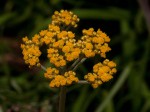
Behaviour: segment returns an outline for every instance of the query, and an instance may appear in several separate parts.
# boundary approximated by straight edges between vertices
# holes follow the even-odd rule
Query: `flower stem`
[[[68,70],[71,70],[75,67],[73,66],[77,66],[75,65],[82,59],[78,58],[71,66]]]
[[[81,80],[77,83],[80,84],[89,84],[89,82],[85,80]]]
[[[65,112],[65,104],[66,96],[66,92],[67,88],[63,86],[63,87],[60,88],[60,92],[59,101],[59,112]]]
[[[75,71],[79,65],[83,63],[86,59],[87,58],[83,58],[74,66],[73,71]]]

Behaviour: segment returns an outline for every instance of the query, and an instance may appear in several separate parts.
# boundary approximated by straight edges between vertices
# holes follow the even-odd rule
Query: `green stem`
[[[79,64],[80,62],[80,64],[84,62],[83,59],[85,60],[84,56],[83,55],[79,57],[68,69],[68,70],[72,70],[75,71],[74,68],[78,68],[77,67]]]
[[[76,64],[82,59],[78,58],[71,66],[69,69],[69,70],[73,69]]]
[[[63,87],[60,88],[59,102],[59,112],[65,112],[65,104],[66,96],[66,92],[67,88],[63,86]],[[46,70],[46,69],[42,64],[41,67],[45,72]],[[62,72],[62,74],[63,74],[63,73]]]
[[[83,63],[86,59],[87,58],[83,58],[74,66],[73,71],[75,71],[79,65]]]
[[[77,83],[80,84],[89,84],[89,82],[85,80],[81,80]]]
[[[66,92],[67,88],[63,86],[63,87],[60,88],[60,92],[59,101],[59,112],[65,112],[65,104],[66,96]]]

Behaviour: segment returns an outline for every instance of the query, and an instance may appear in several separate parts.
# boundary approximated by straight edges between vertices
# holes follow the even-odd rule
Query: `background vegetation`
[[[81,30],[84,28],[88,28],[92,27],[97,30],[99,28],[110,36],[111,40],[110,44],[112,51],[107,54],[108,58],[117,62],[118,71],[113,80],[104,84],[97,89],[93,89],[90,85],[73,85],[68,88],[66,107],[66,112],[150,112],[150,85],[149,87],[150,71],[149,67],[150,61],[150,35],[149,37],[150,29],[150,3],[146,0],[105,0],[5,0],[0,0],[0,112],[56,112],[58,104],[58,95],[59,89],[53,89],[49,88],[47,80],[43,78],[43,71],[37,68],[29,69],[27,65],[24,64],[20,48],[21,38],[27,35],[31,37],[42,29],[47,28],[47,26],[51,20],[51,16],[55,10],[67,9],[72,11],[79,16],[80,20],[78,30],[75,31],[77,35],[81,35]],[[93,63],[100,61],[99,56],[94,59],[90,59],[80,66],[77,71],[81,77],[89,71],[90,71]],[[48,66],[50,63],[42,58],[42,63]]]

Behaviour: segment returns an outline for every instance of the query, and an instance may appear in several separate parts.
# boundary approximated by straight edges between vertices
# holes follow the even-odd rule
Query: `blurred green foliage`
[[[51,20],[51,16],[55,10],[66,9],[73,11],[81,19],[79,25],[78,30],[75,30],[76,34],[80,36],[81,34],[81,29],[92,27],[96,29],[99,28],[110,36],[111,40],[110,44],[112,51],[107,56],[117,62],[118,68],[118,73],[115,75],[113,80],[103,85],[97,89],[93,89],[88,85],[73,85],[68,88],[66,107],[66,112],[150,112],[150,89],[149,87],[150,71],[148,64],[150,63],[150,39],[143,14],[136,0],[124,0],[126,1],[118,0],[100,0],[102,1],[94,0],[84,0],[80,1],[74,0],[1,0],[0,3],[0,112],[57,112],[59,90],[49,88],[47,80],[43,78],[43,71],[36,68],[30,69],[25,65],[22,59],[21,51],[19,48],[22,36],[32,36],[39,31],[47,27]],[[94,59],[90,59],[78,68],[77,72],[82,76],[91,70],[91,65],[100,61],[99,56]],[[48,61],[43,60],[46,66],[50,65]]]

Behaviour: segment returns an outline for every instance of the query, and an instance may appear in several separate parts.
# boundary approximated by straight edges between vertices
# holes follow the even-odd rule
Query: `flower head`
[[[108,61],[110,60],[106,59],[102,62],[104,63],[99,63],[94,65],[93,68],[93,73],[88,73],[87,76],[86,74],[84,78],[89,82],[91,83],[94,88],[96,88],[103,83],[108,81],[113,78],[113,74],[117,72],[115,71],[117,71],[115,67],[116,67],[116,64],[112,61]]]
[[[82,35],[81,40],[78,41],[78,45],[81,47],[82,51],[82,52],[87,58],[92,57],[96,56],[94,55],[96,54],[100,54],[101,57],[106,58],[106,53],[112,49],[108,46],[108,41],[109,43],[110,39],[105,33],[103,33],[99,28],[97,32],[96,31],[95,32],[93,28],[89,28],[88,30],[85,29],[81,32],[83,32],[83,37]]]
[[[32,40],[28,40],[28,38],[26,37],[24,37],[23,40],[25,44],[21,44],[21,47],[23,51],[22,52],[22,53],[24,56],[25,63],[30,65],[31,66],[37,65],[38,67],[40,65],[39,60],[39,56],[41,55],[41,51],[40,51],[38,46],[35,44],[34,43]]]
[[[44,73],[45,78],[51,79],[50,80],[50,87],[58,87],[68,85],[70,85],[75,82],[76,83],[79,81],[77,77],[75,75],[77,74],[75,72],[71,71],[66,72],[62,75],[59,74],[59,70],[55,69],[57,68],[52,68],[51,67],[47,68],[45,75]]]
[[[29,65],[29,67],[36,66],[41,66],[39,58],[42,52],[41,53],[40,48],[44,43],[47,47],[47,57],[50,63],[53,64],[53,68],[51,67],[47,67],[45,75],[44,73],[45,78],[49,79],[50,81],[50,87],[57,87],[70,85],[74,83],[78,83],[79,81],[78,77],[76,76],[75,69],[83,58],[85,58],[84,59],[93,57],[96,55],[98,55],[103,58],[106,58],[106,53],[110,51],[111,49],[108,44],[110,42],[110,38],[103,32],[99,29],[96,32],[93,28],[85,29],[82,31],[83,35],[82,34],[81,39],[76,40],[76,34],[68,28],[72,27],[76,28],[79,21],[79,18],[74,14],[73,13],[66,10],[61,10],[60,12],[56,11],[55,11],[53,16],[52,17],[52,22],[49,24],[47,29],[43,30],[42,30],[37,34],[33,36],[31,40],[26,37],[22,39],[24,43],[22,45],[21,43],[22,53],[24,57],[25,63]],[[116,73],[116,64],[112,61],[107,60],[109,59],[105,59],[102,64],[101,62],[93,66],[93,73],[88,73],[88,74],[84,76],[85,80],[92,84],[93,87],[96,88],[103,83],[108,81],[113,78],[113,74]],[[70,67],[70,63],[74,61],[76,61],[71,65]]]
[[[69,25],[75,27],[77,27],[77,22],[79,22],[79,18],[70,11],[70,12],[66,10],[61,10],[60,12],[56,11],[55,11],[53,16],[52,17],[52,24],[58,25],[62,25],[69,26]]]

